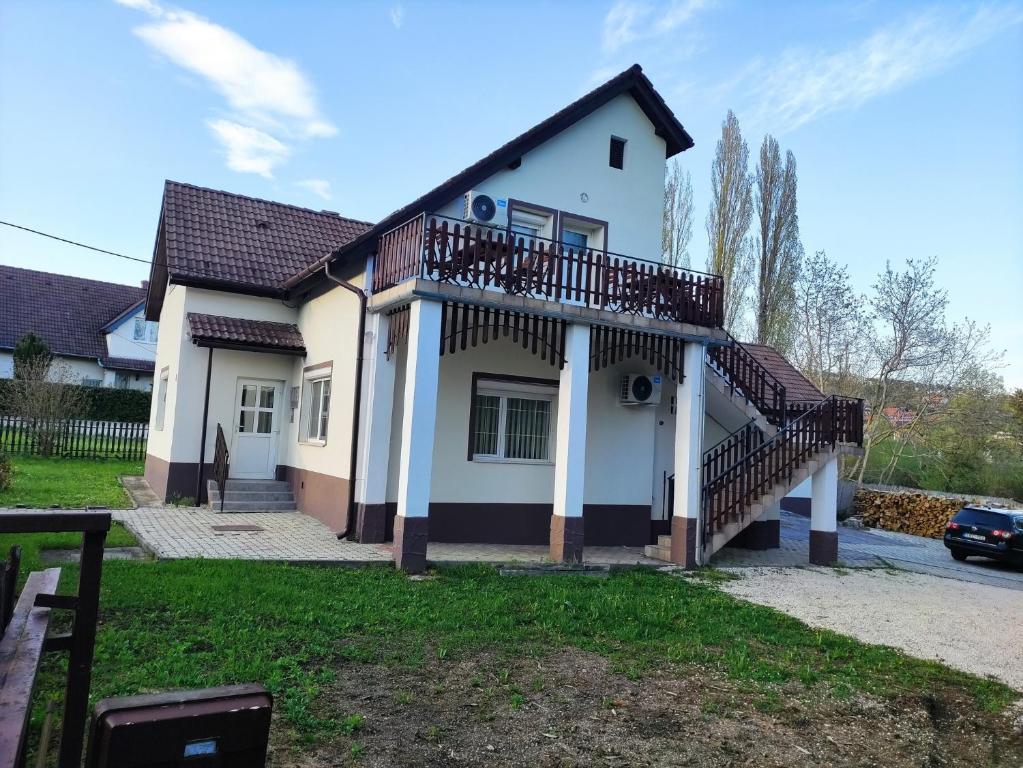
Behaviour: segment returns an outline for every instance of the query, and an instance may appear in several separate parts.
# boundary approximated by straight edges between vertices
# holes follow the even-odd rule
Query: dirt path
[[[408,668],[352,663],[339,668],[336,684],[320,698],[318,717],[338,722],[360,716],[352,731],[310,749],[288,741],[286,732],[276,730],[272,766],[487,766],[663,766],[797,768],[824,766],[839,768],[946,766],[1018,766],[1023,764],[1023,737],[1002,717],[979,715],[973,702],[958,701],[938,692],[886,702],[868,696],[836,697],[821,685],[810,689],[794,682],[765,696],[692,666],[654,673],[633,681],[612,670],[605,658],[570,648],[541,658],[499,659],[491,656],[428,662],[425,667]]]
[[[934,659],[967,672],[994,677],[1019,690],[1023,690],[1023,592],[921,574],[887,570],[842,571],[808,568],[745,568],[732,571],[741,578],[721,584],[722,588],[735,596],[775,608],[796,617],[810,625],[832,629],[870,643],[893,646],[919,658]]]

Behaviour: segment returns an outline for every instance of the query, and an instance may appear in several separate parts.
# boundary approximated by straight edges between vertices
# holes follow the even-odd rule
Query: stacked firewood
[[[865,524],[871,527],[940,539],[950,518],[968,502],[963,499],[936,497],[924,493],[890,492],[859,488],[855,495],[855,508]]]

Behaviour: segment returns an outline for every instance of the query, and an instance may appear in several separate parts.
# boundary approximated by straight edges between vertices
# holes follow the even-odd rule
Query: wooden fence
[[[50,456],[68,458],[144,460],[148,435],[148,424],[144,422],[123,422],[88,420],[34,420],[0,414],[0,452],[29,456]]]

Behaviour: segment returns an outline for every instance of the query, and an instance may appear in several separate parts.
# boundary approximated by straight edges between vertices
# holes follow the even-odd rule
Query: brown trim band
[[[811,529],[809,539],[809,562],[814,565],[830,566],[838,563],[838,536],[837,532],[820,531]]]

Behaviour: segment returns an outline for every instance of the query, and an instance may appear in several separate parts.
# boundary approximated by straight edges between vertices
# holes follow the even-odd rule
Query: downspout
[[[207,369],[205,387],[205,392],[198,467],[197,471],[195,500],[196,506],[200,506],[202,483],[204,471],[205,455],[205,448],[207,436],[207,428],[212,369],[213,347],[209,347]]]
[[[355,509],[355,489],[357,469],[363,370],[365,339],[365,322],[367,310],[367,297],[366,292],[349,282],[331,274],[329,260],[324,266],[325,275],[333,282],[356,295],[359,300],[359,315],[357,337],[357,352],[355,370],[355,382],[353,400],[353,410],[346,523],[344,530],[337,534],[338,540],[347,537],[352,529]]]

